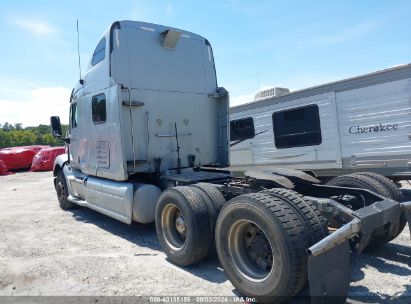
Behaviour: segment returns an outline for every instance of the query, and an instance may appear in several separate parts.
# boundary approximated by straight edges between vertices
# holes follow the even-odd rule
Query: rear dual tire
[[[157,234],[159,240],[168,258],[177,265],[186,266],[193,264],[200,261],[207,256],[215,254],[214,236],[215,224],[216,220],[221,208],[225,201],[222,195],[214,185],[201,183],[193,186],[183,186],[170,188],[163,192],[159,199],[156,209],[155,218]]]
[[[215,236],[214,238],[215,232],[215,227],[218,216],[223,206],[226,202],[224,197],[222,194],[214,185],[206,183],[200,183],[189,186],[203,198],[203,200],[206,205],[208,212],[209,228],[209,232],[211,236],[211,242],[207,254],[208,257],[212,258],[216,257]]]
[[[308,233],[307,238],[309,240],[308,247],[316,243],[321,240],[328,235],[328,231],[327,222],[316,205],[312,202],[306,199],[300,194],[292,190],[280,188],[273,188],[266,190],[262,191],[262,193],[267,193],[273,196],[283,200],[289,204],[295,211],[299,216],[300,220],[304,223],[305,229]]]
[[[278,189],[268,193],[262,192],[242,195],[234,198],[227,203],[219,214],[216,226],[216,244],[218,256],[224,270],[231,282],[239,292],[249,297],[254,297],[261,302],[273,302],[278,303],[286,301],[302,290],[307,281],[307,248],[313,244],[315,238],[325,236],[326,232],[318,232],[313,238],[311,227],[312,223],[308,216],[313,210],[308,211],[307,208],[310,204],[295,193],[287,190]]]
[[[156,210],[156,225],[158,237],[165,252],[171,261],[184,267],[201,260],[213,251],[213,234],[211,233],[215,225],[215,241],[218,257],[225,272],[236,289],[245,296],[254,297],[261,302],[283,302],[298,294],[307,284],[307,249],[328,234],[325,222],[316,206],[294,191],[282,189],[272,189],[264,192],[247,194],[236,197],[226,203],[220,192],[212,185],[194,185],[186,187],[174,187],[165,191],[160,198]],[[184,222],[184,229],[178,227]],[[217,223],[213,222],[218,213]],[[184,237],[179,233],[184,230]],[[216,206],[216,201],[220,203]]]
[[[185,266],[198,262],[206,256],[212,240],[209,228],[208,210],[201,196],[190,187],[182,186],[167,189],[160,197],[156,209],[155,219],[157,235],[164,251],[169,259],[178,265]]]

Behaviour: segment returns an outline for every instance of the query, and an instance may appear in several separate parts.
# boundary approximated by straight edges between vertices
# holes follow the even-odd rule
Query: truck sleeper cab
[[[56,158],[53,172],[55,187],[60,206],[64,211],[82,205],[129,224],[133,221],[147,223],[155,221],[158,238],[169,259],[179,265],[189,265],[198,262],[216,250],[220,261],[229,279],[240,293],[260,300],[281,302],[293,297],[303,289],[308,279],[313,300],[327,301],[329,296],[337,296],[340,301],[345,301],[349,284],[349,250],[360,252],[368,245],[382,245],[398,235],[410,219],[411,205],[395,194],[397,189],[379,176],[350,176],[345,178],[358,184],[321,185],[317,179],[302,172],[287,169],[273,169],[269,171],[250,171],[240,178],[233,177],[229,171],[228,91],[217,86],[212,49],[207,39],[192,33],[158,25],[132,21],[119,21],[112,24],[106,31],[95,49],[86,73],[73,90],[70,102],[70,135],[63,139],[59,117],[51,117],[52,133],[67,143],[68,153]],[[340,263],[336,265],[331,257],[335,256]],[[328,228],[332,226],[334,232],[330,234]]]
[[[191,162],[198,166],[213,165],[228,166],[228,150],[224,151],[227,139],[227,131],[226,127],[228,99],[217,97],[218,91],[212,51],[211,46],[207,40],[195,34],[158,25],[129,21],[121,21],[115,23],[106,31],[96,47],[85,75],[75,88],[71,100],[70,131],[70,144],[72,152],[71,166],[86,174],[125,182],[134,173],[152,173],[177,168],[176,141],[176,129],[180,147],[181,167],[191,167]]]

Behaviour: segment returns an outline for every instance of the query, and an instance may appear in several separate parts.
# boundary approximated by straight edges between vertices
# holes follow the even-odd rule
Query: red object
[[[49,147],[51,148],[46,148],[42,149],[34,156],[31,168],[30,172],[31,171],[49,171],[53,170],[54,163],[55,159],[57,156],[65,153],[65,147]]]
[[[12,174],[12,173],[8,171],[6,166],[4,162],[1,159],[0,162],[0,175],[5,175]]]
[[[44,148],[48,148],[50,146],[42,146],[28,146],[16,147],[0,149],[0,159],[4,164],[7,170],[12,170],[27,169],[31,167],[32,162],[33,158],[38,151]]]

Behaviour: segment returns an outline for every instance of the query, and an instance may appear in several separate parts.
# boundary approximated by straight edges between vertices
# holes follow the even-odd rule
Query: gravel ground
[[[0,177],[0,296],[157,296],[233,296],[237,295],[216,259],[211,259],[190,267],[178,267],[170,263],[161,249],[157,239],[154,225],[124,224],[85,208],[79,208],[69,212],[62,211],[58,206],[50,172],[36,173],[28,172]],[[408,227],[398,238],[377,251],[356,257],[352,263],[352,281],[349,293],[349,303],[364,302],[377,303],[390,301],[407,303],[411,301],[411,253]]]

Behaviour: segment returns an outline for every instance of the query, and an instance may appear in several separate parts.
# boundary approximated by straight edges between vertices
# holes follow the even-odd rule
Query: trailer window
[[[104,123],[106,120],[106,99],[105,94],[101,94],[93,96],[92,101],[92,119],[94,124]]]
[[[230,121],[230,141],[234,141],[243,140],[254,138],[255,134],[254,124],[253,119],[252,117],[246,117],[248,118],[244,118],[236,120]]]
[[[70,109],[70,128],[72,129],[77,127],[78,112],[77,109],[77,103],[72,103]]]
[[[286,148],[308,146],[321,144],[322,140],[320,121],[319,114],[319,109],[317,105],[308,105],[310,106],[301,107],[293,109],[281,111],[273,113],[273,128],[276,148]]]
[[[101,61],[105,58],[106,41],[105,37],[103,37],[98,44],[93,54],[92,59],[91,65],[93,66]]]

